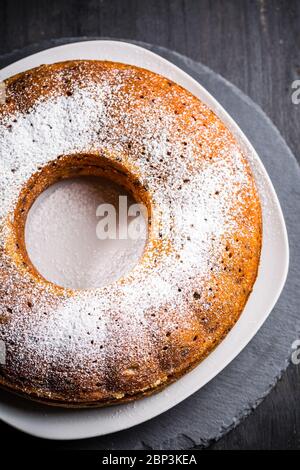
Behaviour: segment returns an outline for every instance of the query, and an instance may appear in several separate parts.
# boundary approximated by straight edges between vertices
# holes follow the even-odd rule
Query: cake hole
[[[76,178],[65,179],[54,183],[39,195],[34,202],[28,212],[25,225],[25,243],[28,256],[32,264],[45,279],[55,284],[66,288],[79,289],[92,289],[101,287],[117,280],[130,271],[138,262],[144,251],[147,235],[147,222],[145,216],[136,210],[135,216],[128,216],[128,208],[137,203],[131,194],[118,184],[101,176],[81,176]],[[110,238],[102,239],[98,237],[97,228],[101,222],[102,234],[105,216],[109,221],[107,210],[97,216],[97,208],[103,204],[111,204],[116,210],[116,239]],[[137,239],[128,234],[128,229],[129,225],[141,234]],[[120,234],[127,228],[127,238],[123,239]],[[119,196],[125,196],[127,204],[125,211],[124,199],[120,200]]]

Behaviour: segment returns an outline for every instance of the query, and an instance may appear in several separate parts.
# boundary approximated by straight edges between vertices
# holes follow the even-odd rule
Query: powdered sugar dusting
[[[103,117],[103,91],[100,87],[82,92],[78,90],[71,99],[63,96],[45,103],[38,104],[29,115],[19,115],[6,118],[0,128],[0,140],[1,144],[0,151],[1,172],[0,177],[0,193],[1,197],[0,220],[12,209],[21,188],[31,175],[36,172],[38,168],[62,154],[69,154],[84,151],[88,152],[96,136],[94,122],[101,126]]]

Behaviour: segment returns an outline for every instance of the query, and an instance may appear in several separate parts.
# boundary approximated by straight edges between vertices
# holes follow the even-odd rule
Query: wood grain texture
[[[0,5],[0,55],[46,39],[74,36],[108,36],[117,38],[134,39],[167,47],[202,62],[235,84],[259,104],[276,125],[300,162],[299,140],[300,106],[291,104],[292,81],[300,78],[300,2],[296,0],[251,0],[226,0],[161,0],[96,0],[84,1],[39,0],[22,2],[14,0],[1,0]],[[300,448],[300,411],[298,393],[300,374],[300,366],[291,366],[278,385],[250,417],[212,447],[216,449],[283,448]],[[0,433],[3,445],[13,439],[17,445],[36,446],[36,439],[20,434],[5,425],[0,424]],[[39,442],[39,446],[50,448],[71,448],[71,444]]]

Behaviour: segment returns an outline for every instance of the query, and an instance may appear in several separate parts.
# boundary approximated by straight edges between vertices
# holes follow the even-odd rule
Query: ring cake
[[[217,116],[192,94],[164,77],[143,69],[119,63],[96,61],[71,61],[50,65],[44,65],[6,80],[6,100],[0,108],[0,340],[5,349],[5,360],[0,366],[0,383],[4,388],[47,404],[79,407],[104,405],[129,401],[157,391],[177,379],[204,359],[223,338],[239,318],[256,279],[261,249],[262,229],[261,205],[248,161],[231,133]],[[80,175],[103,176],[121,185],[148,208],[148,237],[143,255],[137,265],[119,280],[101,288],[72,290],[55,285],[43,278],[31,263],[26,250],[24,232],[27,213],[38,195],[56,181]]]

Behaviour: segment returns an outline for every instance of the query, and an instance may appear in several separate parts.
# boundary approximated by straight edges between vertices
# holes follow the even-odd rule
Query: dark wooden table
[[[300,117],[300,105],[291,104],[292,81],[300,78],[300,0],[226,0],[86,0],[40,0],[32,1],[0,0],[0,55],[48,39],[75,36],[100,36],[138,40],[160,45],[177,51],[203,63],[222,75],[240,88],[259,104],[276,125],[300,163],[299,143]],[[300,366],[290,365],[282,379],[266,399],[245,421],[218,442],[212,445],[212,449],[271,449],[300,448],[300,401],[298,388],[300,383]],[[7,442],[14,442],[16,446],[62,448],[65,444],[40,441],[18,432],[0,423],[1,448]]]

